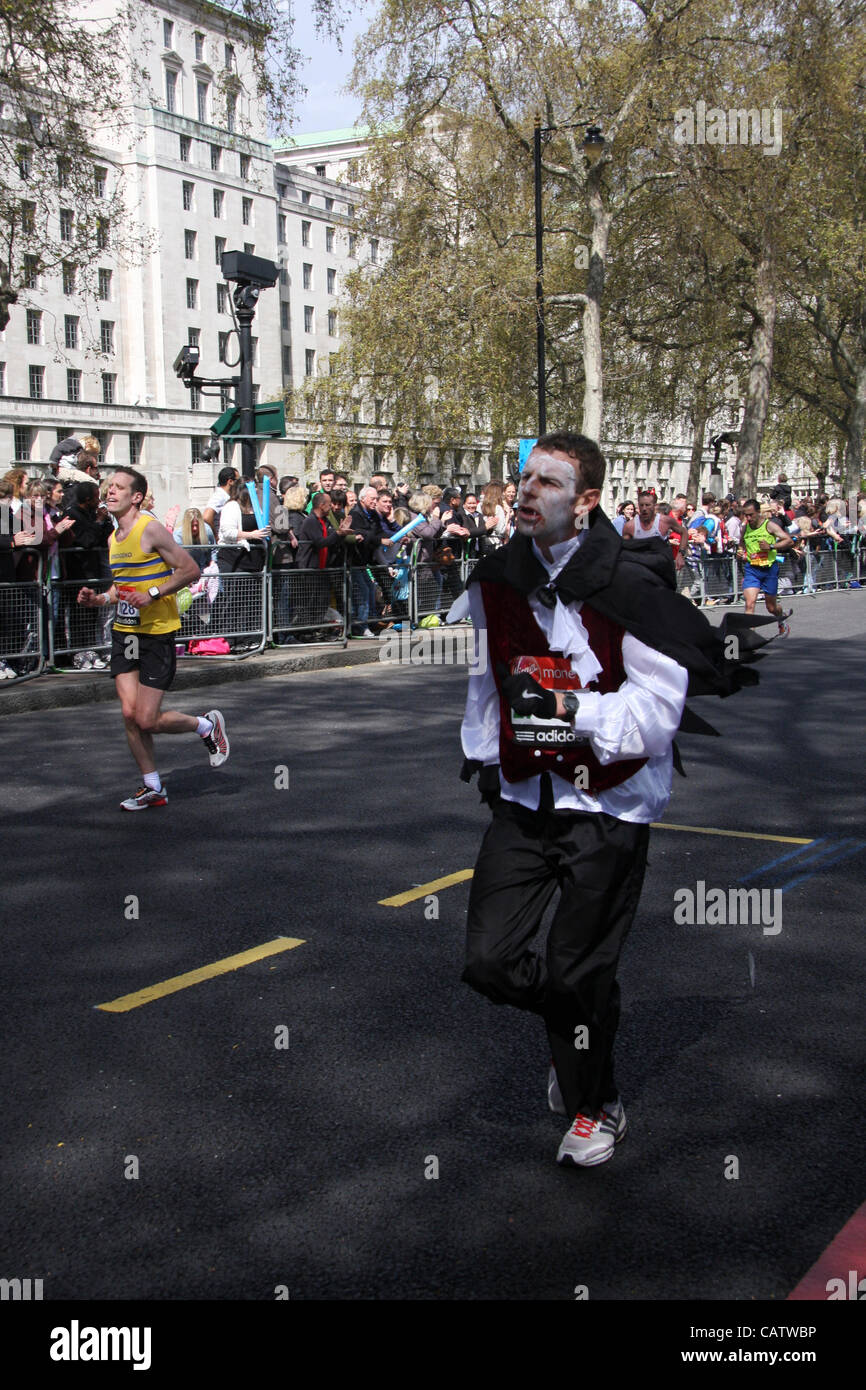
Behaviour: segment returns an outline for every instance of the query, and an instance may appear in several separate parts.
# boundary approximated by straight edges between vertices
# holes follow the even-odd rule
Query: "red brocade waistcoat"
[[[588,769],[579,786],[593,795],[621,784],[645,765],[647,758],[618,761],[604,766],[597,760],[586,737],[575,732],[569,723],[558,719],[525,718],[515,715],[502,695],[499,668],[503,663],[510,673],[527,672],[547,689],[562,691],[583,688],[567,657],[551,651],[526,597],[508,584],[481,581],[480,585],[486,617],[488,657],[500,696],[500,766],[505,780],[513,784],[549,770],[574,785],[578,767]],[[627,678],[622,657],[623,628],[584,604],[579,615],[589,637],[589,646],[603,668],[585,689],[603,694],[617,691]]]

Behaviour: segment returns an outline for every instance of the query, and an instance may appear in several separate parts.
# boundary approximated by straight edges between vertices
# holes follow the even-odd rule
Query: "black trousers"
[[[496,1003],[506,1003],[538,1013],[544,1020],[563,1098],[569,1114],[592,1112],[617,1095],[612,1054],[621,1005],[616,974],[621,949],[635,916],[646,867],[650,826],[623,822],[607,814],[532,812],[503,799],[494,806],[493,818],[483,840],[471,887],[467,928],[467,958],[462,980]],[[558,888],[560,896],[550,927],[545,957],[532,949],[546,911]]]

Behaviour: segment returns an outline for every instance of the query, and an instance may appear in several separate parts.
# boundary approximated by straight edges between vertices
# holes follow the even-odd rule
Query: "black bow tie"
[[[556,586],[552,582],[551,584],[538,590],[536,596],[543,606],[552,609],[556,606],[557,596]]]

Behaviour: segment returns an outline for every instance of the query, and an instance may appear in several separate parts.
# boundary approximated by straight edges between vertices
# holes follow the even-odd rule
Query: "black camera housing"
[[[264,258],[237,251],[222,252],[221,261],[221,270],[224,280],[244,287],[251,286],[261,289],[274,287],[279,277],[279,268],[275,263]]]

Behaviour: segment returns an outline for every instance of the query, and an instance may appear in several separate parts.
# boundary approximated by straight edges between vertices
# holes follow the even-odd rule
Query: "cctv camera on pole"
[[[222,253],[221,269],[224,280],[234,284],[233,296],[238,326],[240,357],[236,403],[240,413],[239,430],[242,453],[242,475],[246,481],[254,478],[256,460],[255,437],[256,433],[253,401],[251,328],[259,295],[262,289],[274,287],[278,278],[278,267],[271,261],[242,252],[231,251]]]

